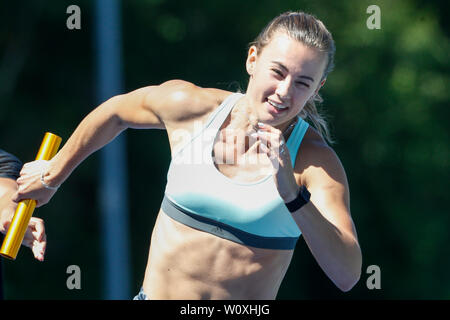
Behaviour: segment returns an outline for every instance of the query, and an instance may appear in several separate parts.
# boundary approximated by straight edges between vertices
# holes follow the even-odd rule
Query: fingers
[[[19,187],[23,189],[29,186],[35,180],[40,178],[40,176],[46,165],[46,164],[41,163],[45,160],[38,160],[37,159],[36,164],[30,163],[26,163],[23,167],[20,173],[20,176],[16,181]]]
[[[269,125],[258,122],[258,128],[257,133],[262,137],[270,137],[271,141],[275,142],[279,141],[283,138],[282,133],[279,129],[276,128]]]
[[[30,219],[30,223],[29,225],[32,229],[32,234],[34,239],[38,240],[39,242],[43,240],[45,233],[45,229],[43,220],[39,218],[33,217]]]
[[[285,166],[291,162],[289,152],[284,139],[282,132],[278,129],[270,126],[270,125],[258,123],[259,130],[256,133],[257,138],[260,142],[259,148],[262,153],[265,153],[271,162],[275,173],[279,172],[280,167],[287,167]]]
[[[34,256],[36,260],[43,262],[44,260],[46,245],[46,241],[43,241],[39,242],[35,240],[34,240],[32,245],[31,248]]]
[[[48,169],[49,165],[49,161],[47,160],[36,160],[34,161],[28,162],[24,164],[20,172],[20,175],[32,175],[36,173],[40,174],[43,171]]]
[[[43,261],[45,253],[47,241],[46,240],[46,236],[44,222],[41,218],[32,217],[29,224],[23,243],[24,246],[30,247],[32,251],[35,258],[40,261]]]
[[[36,208],[45,205],[51,198],[56,191],[57,190],[50,190],[44,187],[41,180],[42,174],[44,172],[48,169],[49,161],[45,160],[37,160],[32,162],[26,163],[23,167],[20,173],[20,177],[16,181],[18,186],[18,190],[12,196],[11,200],[16,203],[28,199],[32,199],[36,200]]]
[[[260,146],[260,150],[264,153],[268,153],[267,154],[270,158],[277,157],[277,159],[280,155],[280,148],[284,142],[278,132],[273,132],[258,130],[257,132],[257,136],[258,138],[261,142]]]
[[[280,145],[281,141],[279,136],[276,134],[268,132],[262,131],[257,131],[258,138],[268,147],[272,148],[273,149],[277,149]]]
[[[11,200],[16,203],[18,203],[24,200],[32,199],[36,201],[36,208],[40,207],[48,203],[49,199],[50,199],[54,192],[50,194],[50,198],[47,196],[46,198],[42,198],[37,196],[37,192],[33,192],[21,191],[19,188],[19,191],[18,191],[12,195]]]

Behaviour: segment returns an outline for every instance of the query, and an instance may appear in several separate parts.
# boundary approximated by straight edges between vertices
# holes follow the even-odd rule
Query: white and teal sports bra
[[[240,93],[234,93],[227,97],[219,107],[211,114],[204,127],[191,139],[173,154],[167,176],[167,182],[162,207],[163,211],[172,218],[179,222],[196,229],[242,244],[254,247],[272,249],[294,249],[301,232],[279,194],[271,173],[258,181],[249,183],[237,182],[221,173],[215,166],[212,155],[214,140],[220,128],[236,103],[244,95]],[[308,123],[299,117],[298,121],[286,143],[294,168],[297,152],[308,127]]]

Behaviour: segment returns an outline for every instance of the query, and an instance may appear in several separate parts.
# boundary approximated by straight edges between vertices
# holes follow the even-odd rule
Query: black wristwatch
[[[310,198],[310,193],[305,186],[302,185],[296,198],[292,201],[288,203],[285,203],[286,206],[291,213],[296,211],[302,207],[304,205],[309,202]]]

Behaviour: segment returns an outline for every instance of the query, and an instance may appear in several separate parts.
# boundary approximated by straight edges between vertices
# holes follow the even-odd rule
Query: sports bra
[[[212,154],[214,142],[216,135],[237,101],[244,96],[240,93],[233,93],[225,99],[221,105],[210,115],[205,125],[197,130],[193,137],[184,135],[185,140],[181,147],[173,151],[171,161],[167,175],[167,183],[161,207],[166,214],[176,221],[196,229],[242,244],[258,248],[277,249],[294,249],[301,232],[279,194],[271,173],[256,182],[238,182],[224,175],[215,167]],[[309,124],[298,116],[298,122],[286,143],[294,166],[298,149]]]

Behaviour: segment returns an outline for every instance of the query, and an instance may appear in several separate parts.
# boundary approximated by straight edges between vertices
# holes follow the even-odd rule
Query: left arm
[[[266,153],[271,160],[274,167],[274,179],[279,193],[284,202],[288,203],[296,198],[301,185],[305,185],[311,194],[310,201],[305,205],[292,214],[309,248],[319,265],[336,286],[343,291],[348,291],[358,282],[361,272],[362,256],[354,224],[351,217],[350,210],[349,189],[344,169],[336,154],[312,129],[306,134],[299,151],[300,156],[297,160],[294,168],[292,168],[290,156],[286,146],[279,144],[284,141],[280,130],[265,124],[257,134],[263,145],[262,151]]]
[[[319,265],[336,286],[343,291],[349,291],[358,281],[361,275],[362,257],[361,250],[358,242],[356,230],[350,214],[350,202],[349,189],[344,168],[333,150],[324,144],[305,144],[301,155],[306,155],[302,161],[298,161],[295,172],[303,172],[295,175],[298,186],[304,184],[311,194],[310,202],[292,214],[309,248]]]

